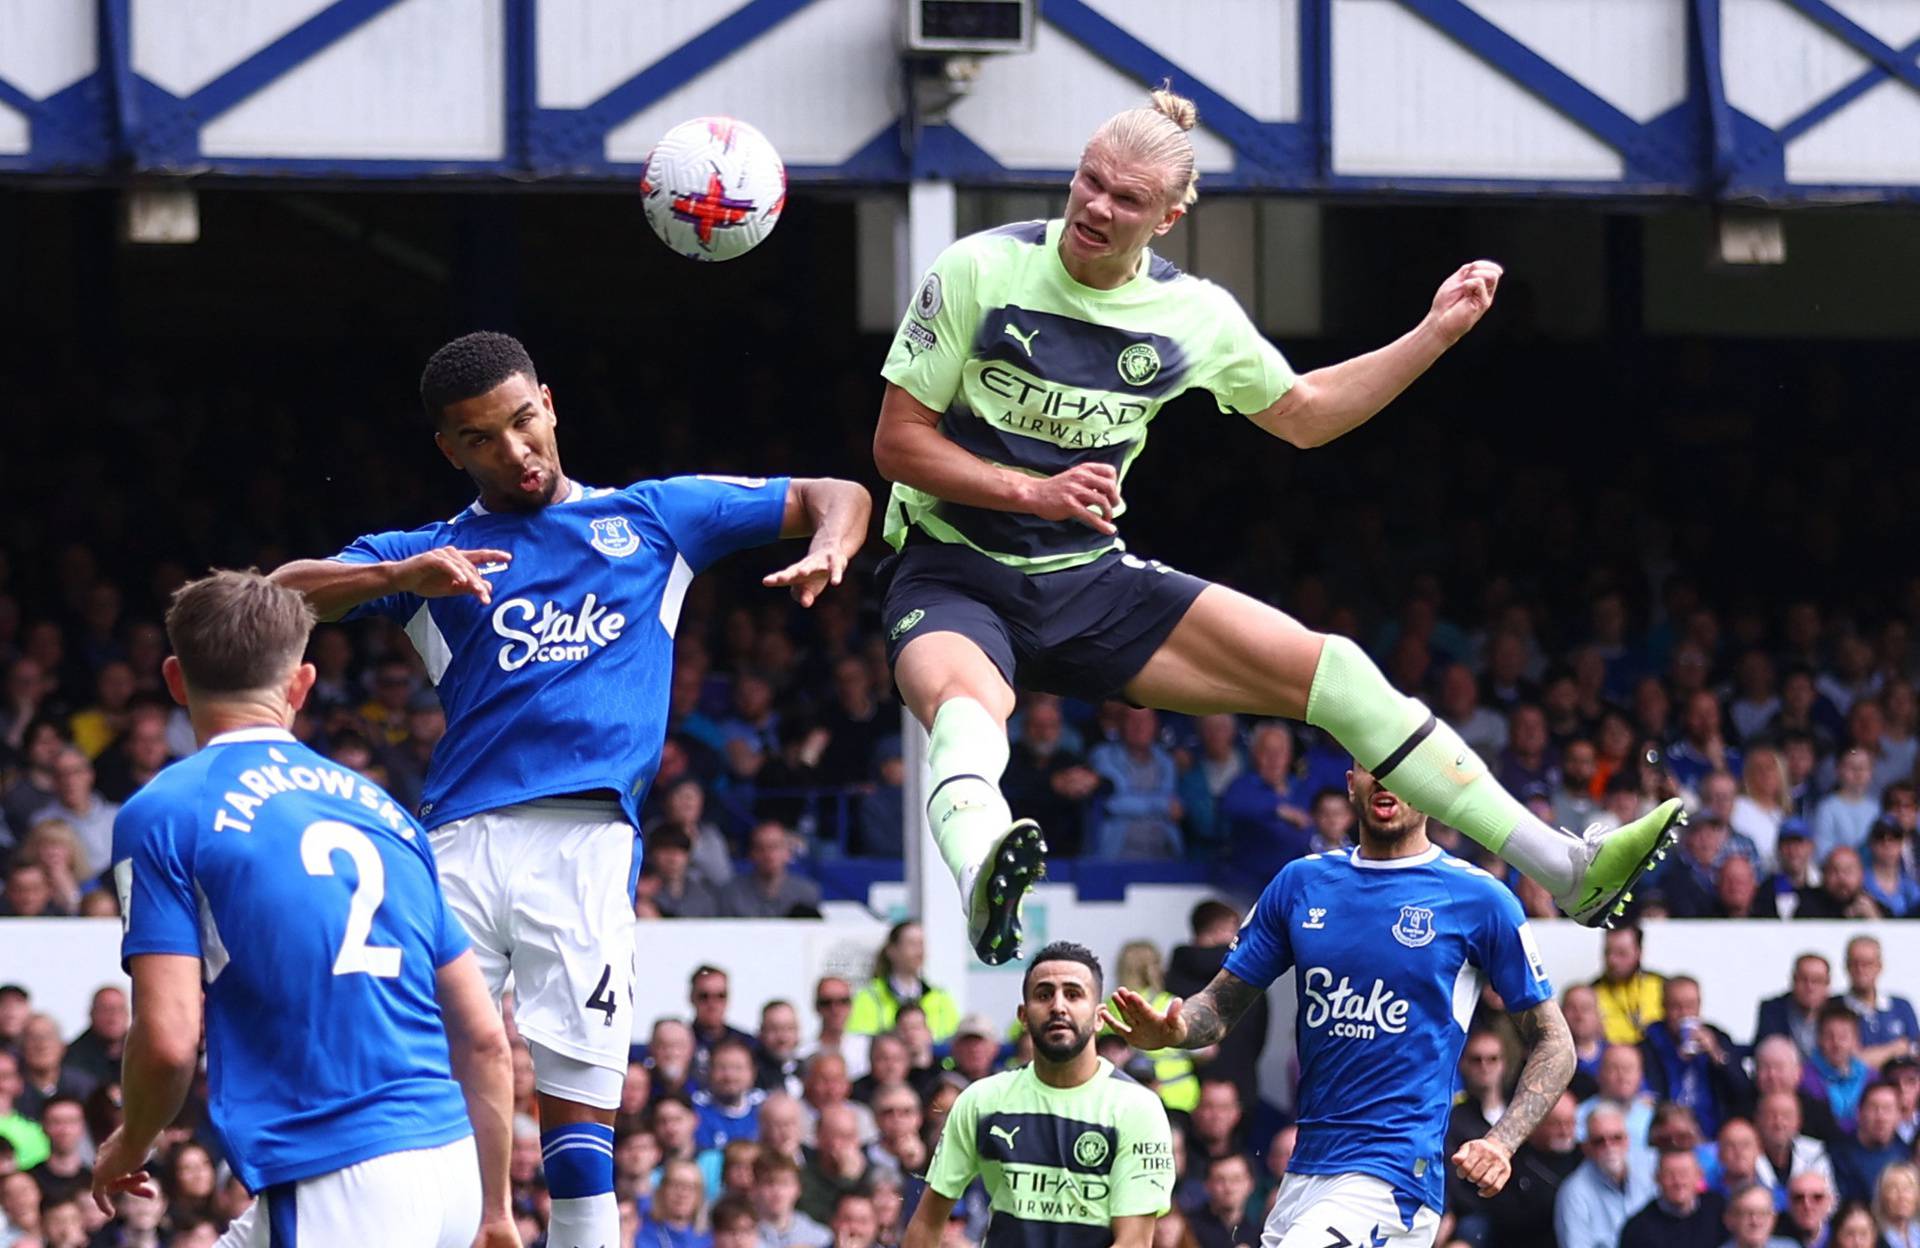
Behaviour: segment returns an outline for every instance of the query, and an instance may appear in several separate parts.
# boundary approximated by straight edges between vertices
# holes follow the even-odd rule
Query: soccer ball
[[[693,260],[720,261],[736,258],[759,244],[771,231],[785,208],[786,176],[783,163],[771,143],[753,126],[728,117],[701,117],[673,127],[648,154],[640,183],[645,214],[654,233],[672,250]]]

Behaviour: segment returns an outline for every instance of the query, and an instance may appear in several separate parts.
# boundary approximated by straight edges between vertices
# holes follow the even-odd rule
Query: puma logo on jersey
[[[579,661],[621,637],[627,622],[626,616],[599,603],[590,591],[576,610],[568,610],[548,600],[537,609],[530,599],[513,597],[496,605],[491,620],[495,633],[508,641],[499,651],[498,662],[502,671],[515,672],[530,663]]]
[[[1022,346],[1030,360],[1033,356],[1033,340],[1041,330],[1035,329],[1023,335],[1012,323],[1004,324],[1004,333],[1015,338]]]
[[[1015,1138],[1023,1127],[1016,1125],[1010,1129],[994,1126],[988,1126],[989,1134],[1002,1141],[1010,1151],[1015,1148]]]

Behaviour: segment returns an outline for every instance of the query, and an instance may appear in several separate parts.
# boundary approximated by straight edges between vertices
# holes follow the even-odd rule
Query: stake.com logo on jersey
[[[1318,1030],[1324,1028],[1337,1037],[1374,1040],[1380,1032],[1395,1035],[1405,1033],[1410,1004],[1377,978],[1364,996],[1352,987],[1349,977],[1342,976],[1335,988],[1333,973],[1326,968],[1315,966],[1304,969],[1303,990],[1307,1002],[1304,1018],[1306,1027]]]
[[[506,599],[495,606],[491,619],[495,633],[508,641],[499,651],[498,661],[502,671],[513,672],[533,662],[572,662],[587,658],[593,650],[609,645],[620,637],[628,621],[624,615],[598,603],[595,594],[589,592],[577,610],[567,610],[548,600],[538,608],[527,598]]]

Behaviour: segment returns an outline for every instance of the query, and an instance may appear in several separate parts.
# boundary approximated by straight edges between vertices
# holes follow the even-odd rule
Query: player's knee
[[[541,1095],[599,1110],[617,1110],[620,1105],[626,1072],[578,1060],[557,1052],[529,1039],[535,1074],[535,1088]]]
[[[1015,697],[1012,691],[999,681],[989,683],[962,677],[956,677],[942,684],[932,703],[931,718],[938,716],[940,710],[954,700],[964,698],[972,700],[988,713],[1003,730],[1014,709]]]

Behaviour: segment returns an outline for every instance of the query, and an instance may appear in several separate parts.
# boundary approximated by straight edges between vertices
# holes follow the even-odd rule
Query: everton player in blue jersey
[[[421,809],[450,903],[472,938],[482,971],[496,996],[513,973],[518,1029],[532,1047],[552,1208],[552,1248],[597,1248],[618,1238],[618,1211],[613,1193],[612,1122],[621,1098],[631,1028],[637,811],[663,750],[677,615],[692,577],[731,551],[812,533],[807,556],[765,580],[809,606],[865,541],[871,501],[858,484],[833,480],[679,477],[606,490],[574,482],[560,467],[553,396],[520,343],[504,334],[476,333],[454,340],[431,357],[420,392],[441,453],[473,480],[479,498],[458,516],[413,530],[363,536],[332,559],[291,562],[272,576],[302,592],[323,618],[382,615],[404,624],[446,708],[448,730],[431,758]]]
[[[221,1248],[348,1244],[392,1248],[502,1248],[519,1243],[508,1200],[512,1070],[505,1034],[466,938],[441,896],[425,831],[376,785],[304,747],[287,730],[315,681],[315,668],[300,662],[314,617],[298,595],[254,573],[222,572],[180,589],[165,621],[174,652],[162,669],[172,695],[187,706],[202,751],[167,768],[122,809],[115,822],[113,873],[126,923],[122,954],[132,978],[134,1009],[123,1072],[124,1122],[100,1147],[92,1184],[97,1203],[110,1212],[109,1191],[149,1190],[143,1164],[159,1132],[176,1118],[195,1076],[204,1010],[211,1117],[234,1172],[258,1198],[220,1240]]]
[[[1424,817],[1358,767],[1347,778],[1358,819],[1358,848],[1304,857],[1286,866],[1264,891],[1214,980],[1202,991],[1159,1012],[1136,992],[1116,993],[1117,1026],[1141,1050],[1216,1044],[1266,986],[1290,968],[1296,972],[1296,1037],[1302,1067],[1297,1145],[1262,1239],[1265,1248],[1323,1248],[1341,1244],[1422,1248],[1432,1245],[1443,1206],[1444,1142],[1460,1053],[1483,980],[1492,980],[1530,1050],[1512,1100],[1493,1130],[1457,1150],[1450,1162],[1484,1197],[1497,1193],[1509,1178],[1511,1156],[1556,1102],[1571,1077],[1576,1055],[1523,914],[1512,893],[1498,880],[1429,843]]]

